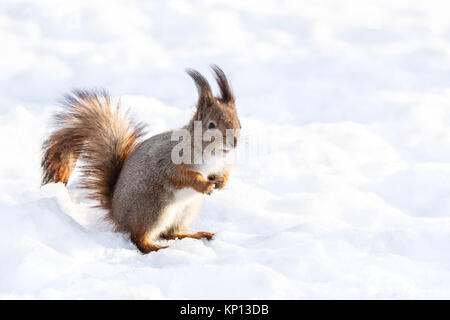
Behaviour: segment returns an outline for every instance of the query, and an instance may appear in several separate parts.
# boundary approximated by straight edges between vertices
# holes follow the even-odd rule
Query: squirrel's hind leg
[[[214,233],[207,232],[203,231],[199,231],[199,232],[193,234],[187,233],[182,233],[184,232],[173,234],[165,234],[161,236],[163,239],[168,240],[173,240],[177,238],[179,239],[190,238],[199,239],[206,238],[207,240],[211,240],[214,235]]]
[[[198,239],[206,238],[207,240],[211,240],[215,234],[210,232],[200,231],[196,233],[187,233],[186,231],[188,230],[191,223],[195,218],[199,212],[201,207],[202,202],[202,198],[200,197],[190,203],[185,207],[181,221],[179,219],[176,224],[172,225],[172,227],[159,236],[163,239],[169,240],[189,238]]]
[[[161,246],[154,242],[149,240],[144,236],[131,236],[131,240],[143,254],[147,254],[153,251],[157,251],[161,249],[167,248],[170,246]]]

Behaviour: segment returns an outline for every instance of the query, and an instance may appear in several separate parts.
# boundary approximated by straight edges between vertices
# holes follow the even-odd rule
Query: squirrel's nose
[[[233,147],[237,147],[237,137],[234,137],[234,143]]]

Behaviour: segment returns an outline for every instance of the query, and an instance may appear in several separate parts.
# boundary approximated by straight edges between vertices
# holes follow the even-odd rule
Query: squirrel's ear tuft
[[[234,106],[235,100],[234,95],[231,89],[227,79],[224,73],[220,67],[216,65],[212,65],[209,67],[211,67],[215,74],[215,78],[219,87],[221,93],[221,97],[220,98],[221,102],[229,104]]]
[[[198,92],[199,97],[198,100],[197,107],[206,107],[211,105],[214,103],[214,99],[210,86],[208,82],[198,71],[191,69],[187,69],[186,71],[188,74],[194,81],[196,85]]]

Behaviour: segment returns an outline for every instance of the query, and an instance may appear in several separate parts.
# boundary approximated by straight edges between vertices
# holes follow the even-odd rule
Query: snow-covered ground
[[[408,298],[450,298],[450,36],[449,3],[445,1],[181,1],[0,1],[0,190],[0,298]],[[236,164],[226,189],[209,196],[193,229],[217,232],[211,242],[188,239],[168,242],[171,248],[142,256],[124,236],[111,231],[111,226],[101,220],[103,212],[89,208],[89,204],[76,187],[76,177],[67,187],[53,184],[40,188],[40,146],[59,98],[73,88],[103,87],[122,99],[135,118],[148,122],[152,134],[184,124],[189,119],[196,96],[195,87],[183,69],[193,66],[209,76],[208,63],[218,63],[227,73],[235,91],[244,133]]]

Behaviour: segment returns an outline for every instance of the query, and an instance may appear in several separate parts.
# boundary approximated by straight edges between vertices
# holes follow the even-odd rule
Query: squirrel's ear
[[[222,103],[225,103],[234,106],[235,100],[234,95],[231,89],[227,79],[224,73],[220,67],[216,65],[212,65],[209,67],[211,67],[215,74],[215,78],[219,87],[221,94],[221,95],[220,99]]]
[[[187,69],[186,71],[188,74],[194,81],[196,85],[198,92],[199,97],[198,98],[197,108],[203,107],[206,107],[211,105],[214,103],[214,99],[210,86],[208,82],[198,71],[191,69]]]

